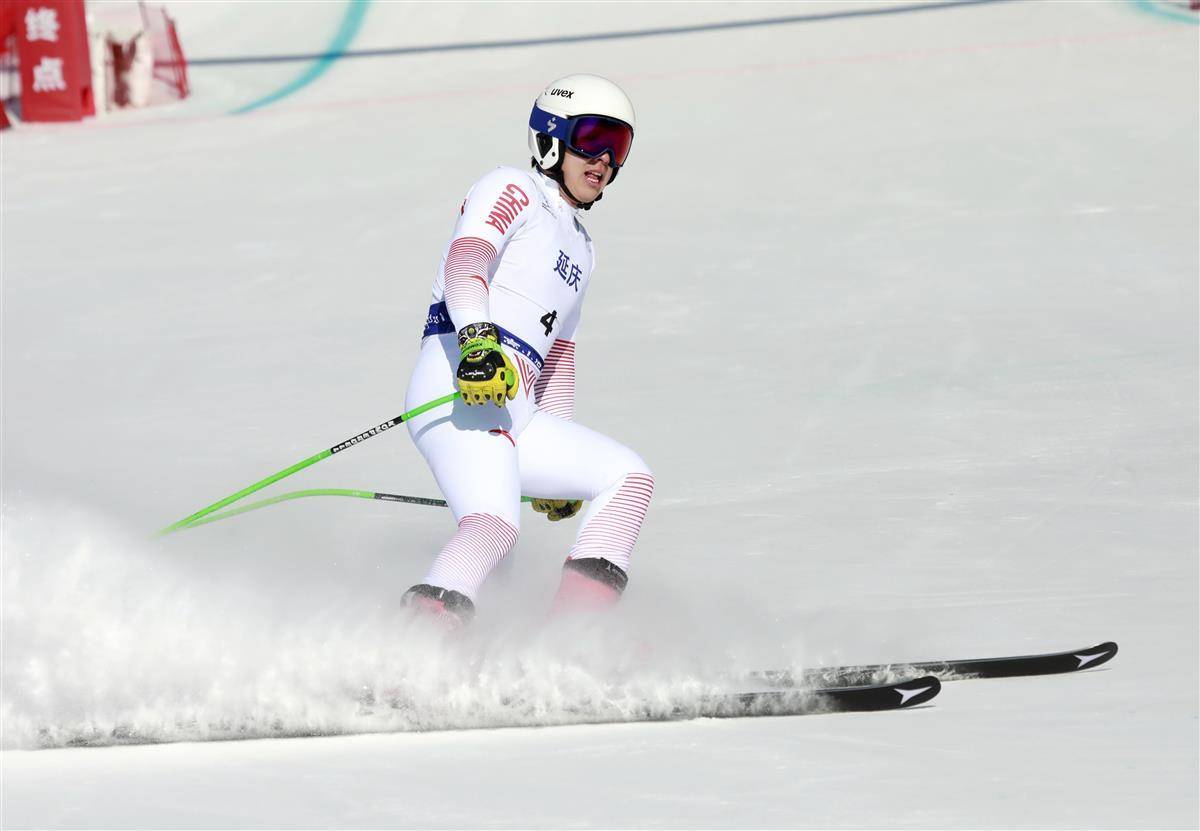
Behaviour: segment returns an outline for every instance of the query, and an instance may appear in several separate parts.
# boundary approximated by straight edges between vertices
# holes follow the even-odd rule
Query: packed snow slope
[[[911,10],[897,4],[177,4],[183,45],[196,60],[309,54],[299,61],[197,63],[192,100],[69,126],[23,126],[3,134],[3,827],[1195,827],[1197,823],[1198,47],[1196,19],[1172,3],[1135,2],[981,4]],[[445,509],[326,497],[292,501],[154,541],[153,530],[400,412],[439,256],[466,188],[496,164],[524,164],[529,103],[547,81],[576,70],[608,74],[631,92],[640,118],[628,167],[586,220],[600,254],[579,344],[578,418],[641,451],[659,484],[618,615],[549,628],[541,621],[575,526],[527,514],[517,551],[484,590],[472,634],[448,648],[402,621],[396,604],[453,529]],[[1114,639],[1122,653],[1104,670],[1072,676],[950,684],[931,707],[891,714],[530,729],[521,725],[592,721],[648,701],[665,709],[727,684],[728,670],[1039,652]],[[269,491],[338,486],[436,497],[435,483],[402,429],[307,469]],[[691,27],[691,31],[597,40],[584,35]],[[812,19],[743,27],[701,26],[787,16]],[[444,727],[516,725],[516,729],[445,732]]]

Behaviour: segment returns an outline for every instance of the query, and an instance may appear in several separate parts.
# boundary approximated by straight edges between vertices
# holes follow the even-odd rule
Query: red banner
[[[91,86],[91,72],[84,4],[83,0],[19,0],[6,4],[16,19],[21,85],[21,117],[23,121],[76,121],[95,112]]]
[[[0,55],[4,54],[8,41],[9,35],[16,35],[16,18],[12,3],[5,3],[0,0]],[[6,129],[11,126],[2,100],[0,100],[0,130]],[[6,84],[0,84],[0,91],[4,90]]]
[[[4,43],[8,36],[16,33],[16,25],[17,19],[15,11],[15,3],[0,3],[0,51],[3,51]]]

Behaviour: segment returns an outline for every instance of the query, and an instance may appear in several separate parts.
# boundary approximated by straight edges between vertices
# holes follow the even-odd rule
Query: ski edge
[[[943,681],[1061,674],[1093,669],[1109,662],[1119,651],[1118,643],[1107,641],[1087,648],[1029,655],[867,665],[816,667],[798,672],[783,670],[754,671],[748,675],[753,680],[782,688],[797,688],[809,686],[837,686],[843,684],[867,684],[889,674],[902,676],[933,675]]]
[[[679,721],[694,718],[731,718],[789,716],[844,712],[863,712],[908,709],[930,701],[941,692],[941,681],[933,674],[892,683],[842,687],[827,687],[756,691],[708,696],[695,708],[681,709],[674,714]]]

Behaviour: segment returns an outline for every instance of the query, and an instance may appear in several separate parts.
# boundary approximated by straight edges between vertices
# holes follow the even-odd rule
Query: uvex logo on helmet
[[[553,88],[550,93],[551,96],[557,96],[567,98],[569,99],[573,97],[575,91],[559,88]]]

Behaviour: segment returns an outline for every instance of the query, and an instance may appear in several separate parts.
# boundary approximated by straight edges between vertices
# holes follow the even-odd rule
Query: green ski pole
[[[192,514],[160,530],[156,535],[161,536],[176,531],[245,497],[335,454],[351,447],[430,410],[451,402],[460,396],[455,392],[429,402],[393,418],[286,468]]]

